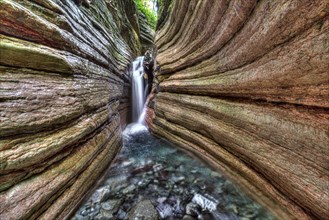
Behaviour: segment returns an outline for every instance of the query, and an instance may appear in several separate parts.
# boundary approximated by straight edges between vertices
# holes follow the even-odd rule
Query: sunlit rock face
[[[155,74],[157,81],[148,105],[147,122],[153,133],[198,154],[212,164],[222,170],[264,204],[268,206],[280,219],[326,219],[329,215],[329,144],[328,130],[329,120],[329,2],[319,0],[313,1],[287,0],[271,1],[209,0],[199,1],[163,1],[156,39],[158,50],[157,62],[161,70]]]
[[[127,67],[132,60],[141,54],[142,45],[140,39],[143,32],[139,28],[137,11],[132,0],[100,0],[84,1],[62,0],[5,0],[0,2],[0,134],[0,219],[65,219],[93,187],[111,161],[121,145],[121,130],[127,122],[129,110],[130,82]]]

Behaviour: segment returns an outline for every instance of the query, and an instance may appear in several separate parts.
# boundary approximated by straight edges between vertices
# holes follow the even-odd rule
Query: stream
[[[89,219],[102,220],[122,220],[126,219],[133,220],[176,219],[233,220],[237,219],[246,220],[250,219],[269,220],[275,219],[267,210],[255,202],[230,181],[221,174],[213,170],[201,161],[193,157],[169,143],[150,134],[142,124],[129,124],[123,133],[123,147],[108,170],[103,182],[78,210],[72,220],[85,220]]]

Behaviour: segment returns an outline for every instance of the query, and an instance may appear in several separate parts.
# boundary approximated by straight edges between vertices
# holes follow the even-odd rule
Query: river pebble
[[[181,219],[190,220],[194,219],[215,220],[255,219],[262,220],[271,220],[276,219],[266,209],[253,201],[221,174],[208,167],[199,160],[174,147],[169,143],[153,136],[145,129],[132,128],[128,126],[124,133],[124,146],[107,173],[104,181],[85,202],[71,220],[86,219],[115,220],[138,219]]]

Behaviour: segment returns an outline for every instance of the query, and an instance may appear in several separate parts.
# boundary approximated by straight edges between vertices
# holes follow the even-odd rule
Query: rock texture
[[[0,4],[0,132],[0,219],[66,219],[86,194],[94,185],[108,166],[121,145],[121,129],[127,122],[129,113],[130,79],[126,68],[132,60],[141,53],[142,46],[141,39],[148,35],[139,29],[139,20],[133,0],[120,0],[116,1],[104,0],[83,1],[63,0],[2,0]]]
[[[153,133],[196,153],[224,172],[246,189],[258,200],[269,207],[280,219],[327,219],[329,215],[329,60],[329,2],[318,0],[259,1],[253,0],[242,1],[210,0],[192,1],[163,1],[156,39],[158,50],[157,61],[161,71],[156,73],[156,83],[148,104],[147,122]]]
[[[138,21],[139,19],[141,37],[142,49],[143,54],[145,54],[147,51],[148,50],[153,48],[154,46],[154,37],[155,33],[148,23],[146,16],[142,13],[138,13]]]
[[[128,215],[128,219],[137,219],[154,220],[159,219],[158,213],[156,209],[154,207],[150,200],[144,200],[139,203],[134,207],[132,209],[129,213]]]

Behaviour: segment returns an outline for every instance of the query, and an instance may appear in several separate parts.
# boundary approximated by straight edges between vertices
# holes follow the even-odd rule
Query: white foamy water
[[[144,70],[143,65],[144,57],[139,57],[133,62],[132,83],[132,111],[133,113],[132,118],[133,122],[136,122],[141,123],[144,121],[143,116],[141,119],[141,115],[145,115],[145,113],[143,114],[144,105],[146,97],[145,98],[144,85],[144,77],[143,79]]]
[[[142,132],[146,132],[147,130],[146,126],[142,125],[144,124],[138,123],[132,123],[127,126],[123,132],[123,135],[126,137],[130,136],[134,134]]]

